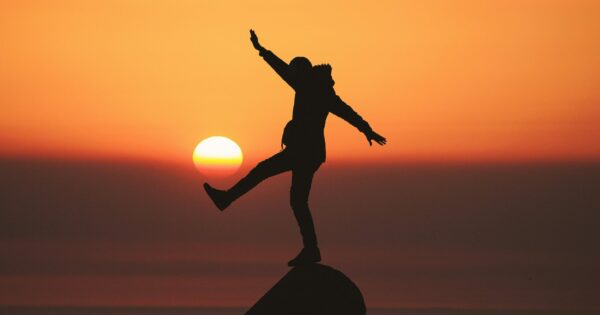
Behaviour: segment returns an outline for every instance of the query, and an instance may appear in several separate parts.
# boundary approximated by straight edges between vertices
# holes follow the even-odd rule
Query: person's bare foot
[[[211,186],[207,183],[204,183],[203,187],[210,198],[219,210],[223,211],[224,210],[231,204],[231,199],[230,201],[227,195],[227,192],[222,190],[216,189]]]

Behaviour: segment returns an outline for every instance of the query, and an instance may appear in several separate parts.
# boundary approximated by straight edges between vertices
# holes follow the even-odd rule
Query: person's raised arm
[[[360,131],[364,133],[370,145],[372,145],[372,140],[381,145],[385,145],[387,142],[386,138],[373,131],[368,122],[366,121],[337,95],[332,96],[331,112],[339,117],[343,119],[355,127]]]
[[[250,39],[255,49],[259,51],[259,55],[263,57],[264,59],[284,81],[293,88],[295,88],[295,84],[293,79],[290,74],[289,65],[269,50],[260,45],[258,38],[255,32],[251,28],[250,32],[251,36]]]

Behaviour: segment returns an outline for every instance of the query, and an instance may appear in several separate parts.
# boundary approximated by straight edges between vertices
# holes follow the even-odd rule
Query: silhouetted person
[[[314,225],[308,204],[309,194],[314,174],[326,158],[325,148],[324,129],[327,116],[330,112],[342,118],[364,133],[370,144],[374,141],[381,145],[386,144],[386,139],[372,130],[368,123],[336,95],[333,88],[334,82],[331,76],[331,67],[327,65],[312,66],[311,62],[305,57],[294,57],[289,65],[270,51],[261,46],[255,33],[251,30],[251,42],[265,60],[285,82],[295,90],[293,117],[285,127],[282,138],[282,144],[286,146],[282,151],[261,162],[229,190],[218,190],[205,183],[204,188],[219,210],[224,210],[235,200],[246,193],[262,181],[272,176],[288,171],[292,171],[290,202],[301,232],[304,247],[296,257],[287,263],[291,266],[312,263],[321,261]]]

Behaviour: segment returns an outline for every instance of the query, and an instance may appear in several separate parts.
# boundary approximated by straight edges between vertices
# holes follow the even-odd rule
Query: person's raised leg
[[[297,256],[288,262],[288,266],[295,266],[304,264],[315,263],[321,260],[320,252],[317,245],[317,241],[313,219],[308,204],[309,195],[314,174],[320,165],[307,165],[292,168],[292,183],[290,195],[290,203],[301,232],[303,243],[303,248]]]
[[[207,193],[215,205],[222,211],[230,205],[234,201],[252,189],[262,181],[270,177],[290,170],[291,168],[287,152],[284,150],[259,163],[243,178],[228,190],[223,190],[215,189],[207,183],[203,184]]]

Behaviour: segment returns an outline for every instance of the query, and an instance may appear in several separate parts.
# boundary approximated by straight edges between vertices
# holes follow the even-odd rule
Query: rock
[[[330,267],[320,264],[312,264],[293,268],[251,308],[247,311],[246,315],[322,315],[366,315],[366,307],[361,292],[353,282],[341,272]]]

